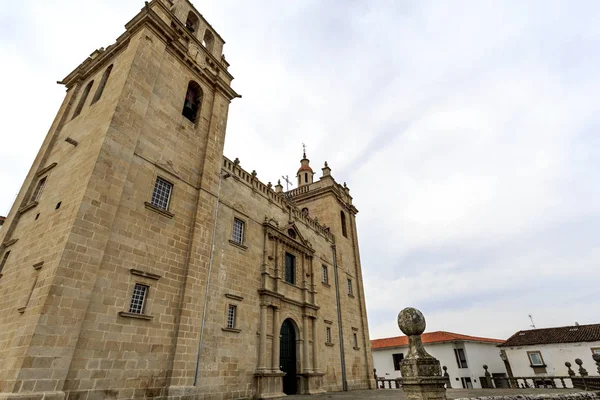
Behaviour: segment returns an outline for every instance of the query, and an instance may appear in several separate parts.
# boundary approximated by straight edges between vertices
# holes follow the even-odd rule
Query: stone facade
[[[222,155],[229,103],[239,95],[231,88],[232,77],[222,51],[224,40],[187,0],[152,0],[126,26],[126,30],[113,45],[96,51],[62,81],[68,92],[0,233],[0,399],[118,399],[133,398],[214,399],[271,398],[289,394],[374,388],[371,357],[355,219],[356,211],[347,187],[336,183],[326,165],[320,179],[287,193],[264,183]],[[155,201],[157,178],[171,187],[164,207]],[[185,114],[191,86],[199,106],[192,116]],[[134,310],[134,289],[144,288],[140,309]]]

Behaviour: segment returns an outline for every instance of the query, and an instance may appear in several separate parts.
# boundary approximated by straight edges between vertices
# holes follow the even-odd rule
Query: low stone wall
[[[590,391],[586,392],[567,393],[545,394],[528,394],[509,396],[486,396],[470,398],[459,398],[454,400],[528,400],[600,400],[600,391]]]

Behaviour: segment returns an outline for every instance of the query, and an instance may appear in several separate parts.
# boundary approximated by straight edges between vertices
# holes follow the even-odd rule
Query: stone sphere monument
[[[425,351],[421,338],[421,334],[425,331],[426,325],[426,320],[422,313],[416,308],[408,307],[402,310],[398,315],[398,326],[403,333],[408,336],[409,342],[409,349],[408,353],[400,365],[402,387],[408,400],[446,400],[446,392],[445,385],[448,379],[442,375],[439,361]]]

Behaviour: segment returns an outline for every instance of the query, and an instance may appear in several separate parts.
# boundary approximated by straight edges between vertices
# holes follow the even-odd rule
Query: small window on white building
[[[153,193],[152,195],[151,204],[159,208],[164,210],[168,210],[171,195],[173,187],[173,184],[159,177],[157,177]]]
[[[596,347],[598,348],[591,348],[592,353],[595,354],[600,354],[600,347]]]
[[[461,368],[468,368],[466,357],[465,350],[461,348],[457,349],[454,349],[455,355],[457,362],[458,367]]]
[[[129,312],[135,314],[144,314],[144,310],[148,291],[149,287],[146,285],[135,283],[134,289],[131,301]]]
[[[532,367],[540,366],[545,366],[541,353],[542,352],[536,351],[530,351],[532,352],[527,352],[530,362],[530,363]]]
[[[394,353],[396,354],[392,354],[393,359],[394,369],[395,371],[399,371],[400,369],[400,364],[404,357],[403,353]]]

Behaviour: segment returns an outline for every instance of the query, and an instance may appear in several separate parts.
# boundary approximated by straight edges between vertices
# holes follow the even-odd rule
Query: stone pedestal
[[[269,399],[278,398],[286,396],[283,392],[283,381],[282,379],[285,374],[281,371],[259,371],[255,373],[256,381],[256,399]]]
[[[405,359],[401,362],[400,367],[402,376],[401,381],[407,400],[446,400],[446,390],[445,385],[448,381],[446,376],[442,376],[441,368],[439,361],[427,353],[424,348],[420,336],[424,331],[426,326],[424,317],[420,311],[413,308],[406,308],[400,312],[398,319],[398,324],[400,328],[409,338],[409,350]]]
[[[317,372],[307,372],[299,374],[300,378],[300,393],[306,395],[310,395],[322,393],[326,393],[322,388],[322,380],[325,373]]]

